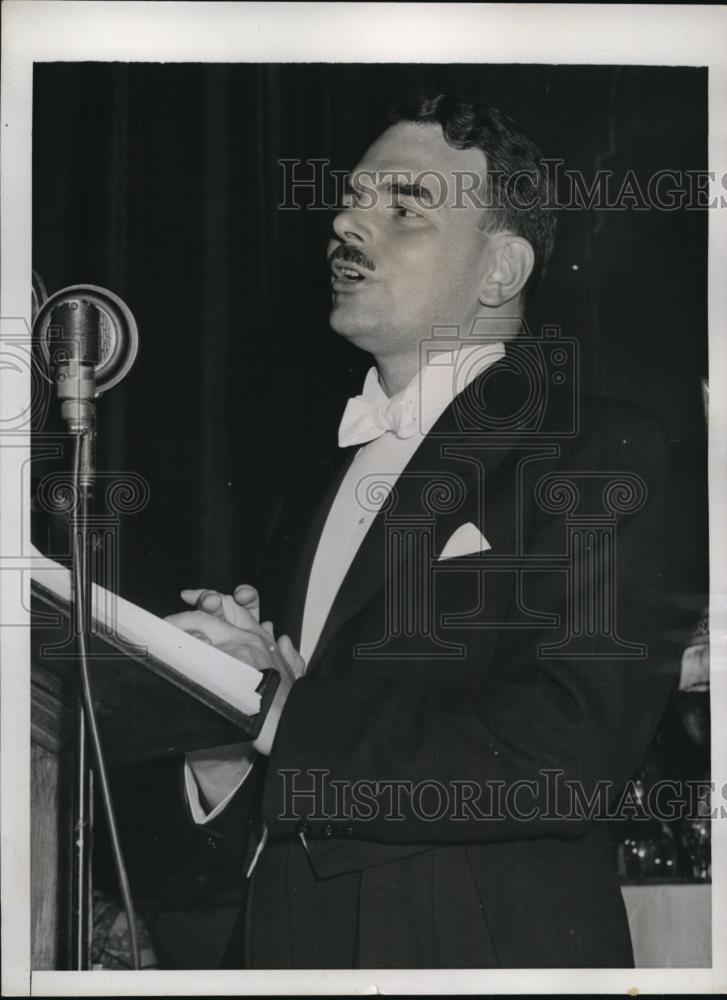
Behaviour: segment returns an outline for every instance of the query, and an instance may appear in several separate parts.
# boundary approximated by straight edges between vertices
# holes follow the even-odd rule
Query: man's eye
[[[398,218],[407,219],[413,219],[419,217],[418,213],[402,205],[393,205],[394,213]]]

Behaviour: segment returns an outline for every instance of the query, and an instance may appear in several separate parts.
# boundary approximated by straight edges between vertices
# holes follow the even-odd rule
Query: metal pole
[[[92,835],[91,812],[91,778],[88,751],[87,725],[83,703],[81,671],[81,651],[79,642],[79,653],[76,698],[76,739],[72,882],[71,945],[70,966],[72,970],[89,970],[92,930],[91,900],[92,896],[91,867],[91,839]],[[84,603],[88,598],[88,532],[89,488],[76,477],[77,503],[72,525],[74,535],[73,554],[82,561],[78,573],[73,575],[74,629],[77,642],[82,632],[88,633],[89,614],[84,614]]]

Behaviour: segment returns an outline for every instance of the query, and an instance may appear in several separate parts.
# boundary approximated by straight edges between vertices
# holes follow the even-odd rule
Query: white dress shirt
[[[379,435],[359,448],[336,494],[320,537],[309,577],[301,633],[300,653],[307,664],[312,655],[341,584],[370,526],[396,481],[435,422],[458,394],[473,380],[505,354],[503,343],[471,344],[463,341],[458,348],[434,355],[401,392],[389,399],[380,385],[376,368],[372,367],[367,374],[361,396],[350,400],[341,425],[339,439],[345,445],[347,416],[355,417],[369,409],[375,411],[400,409],[392,422],[398,431],[379,428],[369,433]],[[208,816],[203,813],[194,777],[188,764],[185,771],[187,794],[193,818],[198,823],[207,822],[220,813],[248,775],[249,767],[222,802]],[[374,480],[382,487],[366,489]]]
[[[459,349],[435,355],[401,392],[389,399],[380,385],[376,368],[372,367],[367,374],[361,396],[352,402],[362,399],[373,409],[398,407],[403,415],[395,420],[399,432],[384,430],[378,437],[362,445],[353,460],[337,492],[321,535],[309,578],[302,627],[300,654],[307,663],[310,659],[341,584],[369,528],[398,478],[433,425],[459,392],[488,367],[505,356],[502,343],[467,345],[465,341]],[[340,437],[344,437],[346,419],[344,414]]]

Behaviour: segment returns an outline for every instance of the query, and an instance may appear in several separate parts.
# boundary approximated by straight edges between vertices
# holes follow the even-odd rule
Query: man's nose
[[[341,210],[335,217],[333,221],[333,229],[336,236],[344,242],[355,243],[364,243],[370,239],[370,227],[365,217],[365,209],[350,206]]]

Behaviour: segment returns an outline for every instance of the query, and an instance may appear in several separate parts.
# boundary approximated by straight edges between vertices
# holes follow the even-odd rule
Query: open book
[[[94,700],[102,732],[106,731],[112,757],[122,760],[166,752],[181,752],[209,745],[255,738],[277,683],[277,675],[258,671],[94,583],[91,600],[92,636],[89,645],[90,670]],[[77,649],[72,627],[72,583],[70,571],[34,549],[31,576],[33,666],[55,686],[62,680],[66,698],[76,679]]]

